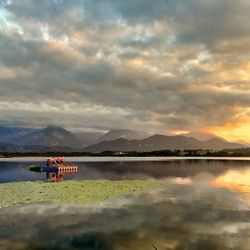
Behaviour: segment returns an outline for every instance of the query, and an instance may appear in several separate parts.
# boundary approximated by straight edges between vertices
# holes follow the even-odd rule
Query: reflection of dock
[[[72,174],[76,174],[78,171],[78,167],[75,165],[65,162],[65,160],[61,157],[56,157],[52,159],[48,158],[46,167],[40,166],[30,166],[29,169],[30,171],[35,172],[46,173],[46,180],[49,182],[57,182],[62,181],[64,176],[67,175]]]

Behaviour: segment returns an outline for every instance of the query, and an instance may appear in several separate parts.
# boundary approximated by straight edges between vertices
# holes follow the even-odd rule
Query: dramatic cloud
[[[89,0],[53,0],[36,1],[32,0],[19,1],[1,0],[0,5],[0,122],[4,124],[38,126],[54,124],[70,128],[83,128],[96,127],[105,129],[119,127],[169,133],[176,131],[189,131],[194,130],[211,131],[232,140],[244,139],[250,141],[250,134],[248,130],[250,102],[250,90],[249,86],[250,74],[249,32],[250,28],[250,3],[245,0],[211,0],[207,1],[197,0],[159,0],[155,1],[135,0],[122,1],[112,0],[103,1]]]

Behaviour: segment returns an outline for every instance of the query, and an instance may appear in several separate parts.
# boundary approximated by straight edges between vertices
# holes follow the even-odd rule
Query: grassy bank
[[[162,185],[158,182],[152,181],[129,180],[121,181],[97,180],[89,180],[83,181],[65,181],[58,183],[34,182],[16,182],[0,184],[0,207],[7,207],[21,203],[42,202],[52,202],[58,204],[84,204],[93,201],[102,201],[118,195],[130,194],[148,189],[156,188]]]

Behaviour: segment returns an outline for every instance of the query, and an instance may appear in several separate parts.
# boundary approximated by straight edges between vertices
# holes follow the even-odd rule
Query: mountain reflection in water
[[[194,250],[250,250],[250,200],[249,191],[250,169],[225,172],[220,176],[214,178],[210,175],[199,175],[193,178],[166,178],[166,186],[160,190],[152,190],[136,196],[123,196],[105,202],[90,204],[86,206],[57,206],[50,204],[36,204],[0,209],[0,249],[26,250],[47,249],[126,250],[154,250],[154,246],[160,250]],[[240,189],[230,188],[235,186],[246,187],[246,189]]]

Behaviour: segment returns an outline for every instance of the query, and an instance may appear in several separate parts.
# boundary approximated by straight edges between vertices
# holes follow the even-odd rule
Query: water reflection
[[[220,176],[219,176],[212,181],[211,184],[217,187],[226,188],[230,189],[231,190],[238,191],[244,193],[250,193],[250,169],[246,169],[246,170],[239,171],[231,170]]]
[[[90,204],[86,206],[57,206],[50,204],[33,204],[16,207],[0,209],[0,249],[24,250],[47,249],[124,250],[154,250],[152,243],[160,250],[220,250],[249,250],[250,242],[250,197],[247,193],[233,192],[225,188],[218,188],[211,184],[211,176],[201,175],[197,178],[166,178],[166,186],[160,190],[152,190],[136,196],[123,196],[101,203]],[[237,171],[238,176],[243,176],[250,171]],[[232,174],[228,173],[215,179],[215,181],[227,176]]]
[[[100,203],[94,203],[83,206],[74,206],[70,205],[58,206],[46,203],[32,204],[0,209],[0,250],[45,250],[49,249],[60,250],[68,249],[99,250],[154,250],[153,245],[159,250],[250,250],[250,171],[249,162],[184,160],[186,161],[150,162],[97,162],[79,163],[80,167],[79,179],[96,179],[100,178],[115,179],[151,178],[160,179],[164,178],[165,186],[159,190],[151,190],[136,196],[124,196]],[[0,182],[8,181],[44,179],[39,173],[31,176],[29,172],[21,170],[26,163],[0,162]]]
[[[191,177],[203,172],[203,174],[208,173],[214,175],[218,175],[231,169],[245,168],[249,166],[249,161],[207,160],[186,160],[152,161],[139,161],[131,162],[127,161],[103,162],[76,162],[79,167],[79,171],[77,175],[66,176],[67,179],[109,179],[113,180],[130,179],[146,179],[150,178],[159,179],[169,177]],[[23,168],[33,164],[44,164],[44,162],[4,162],[0,161],[0,182],[23,181],[44,180],[45,178],[44,174],[33,173],[23,169]]]

